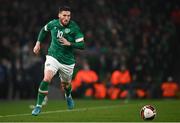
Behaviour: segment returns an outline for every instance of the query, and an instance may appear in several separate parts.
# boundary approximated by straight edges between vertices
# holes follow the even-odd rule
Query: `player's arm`
[[[46,28],[44,26],[40,31],[38,37],[38,39],[34,47],[33,51],[35,54],[39,54],[39,53],[41,46],[40,45],[44,40],[48,32],[44,29]]]
[[[84,38],[79,38],[80,41],[78,42],[73,42],[75,43],[70,42],[66,39],[63,37],[62,36],[59,40],[61,43],[61,45],[68,46],[78,49],[84,49],[85,47]]]
[[[79,42],[71,43],[71,47],[78,49],[85,49],[85,47],[84,38],[79,38],[80,41]]]
[[[79,27],[77,25],[75,33],[75,42],[73,42],[71,43],[71,47],[78,49],[85,49],[84,36]]]
[[[84,37],[78,26],[76,26],[75,31],[75,35],[74,39],[75,37],[75,42],[69,42],[68,40],[63,37],[62,37],[58,40],[60,41],[62,45],[69,46],[76,49],[84,49],[85,48]]]
[[[40,31],[38,36],[38,40],[37,41],[41,43],[45,40],[45,38],[48,33],[50,25],[48,24],[46,24]]]
[[[44,41],[47,34],[50,29],[51,29],[52,25],[52,21],[51,21],[47,24],[40,30],[37,41],[34,47],[33,51],[35,54],[39,54],[40,48],[40,44]]]
[[[40,43],[41,42],[37,41],[33,49],[33,51],[35,54],[39,54],[40,48]]]

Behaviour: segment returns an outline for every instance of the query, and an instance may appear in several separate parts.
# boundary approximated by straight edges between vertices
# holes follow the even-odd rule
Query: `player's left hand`
[[[71,44],[68,40],[63,37],[62,37],[60,38],[59,39],[60,43],[61,41],[61,45],[68,46],[72,45]]]

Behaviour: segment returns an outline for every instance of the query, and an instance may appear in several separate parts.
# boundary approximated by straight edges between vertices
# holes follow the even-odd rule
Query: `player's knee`
[[[47,82],[51,82],[51,80],[52,78],[48,76],[44,76],[43,81]]]
[[[61,85],[63,89],[65,89],[69,87],[70,85],[70,83],[68,83],[62,82]]]
[[[66,86],[66,84],[65,83],[61,83],[61,86],[64,90]]]
[[[64,84],[62,82],[61,84],[61,88],[64,88]]]
[[[48,82],[50,83],[50,79],[48,79],[44,78],[43,81]]]
[[[51,82],[51,81],[53,77],[53,72],[51,71],[45,71],[43,81],[50,82]]]

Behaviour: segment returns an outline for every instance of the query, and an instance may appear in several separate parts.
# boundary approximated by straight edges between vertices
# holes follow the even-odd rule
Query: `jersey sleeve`
[[[49,22],[43,27],[44,31],[50,31],[51,30],[53,26],[54,20],[53,20]]]
[[[77,26],[76,25],[75,32],[75,42],[79,42],[84,41],[84,36],[79,27]]]
[[[75,34],[74,38],[75,42],[73,43],[72,41],[71,46],[72,47],[76,49],[84,49],[85,48],[84,37],[83,33],[81,32],[79,27],[75,24],[74,27],[74,33],[75,31],[74,35]]]
[[[44,26],[39,33],[38,37],[38,41],[43,42],[49,30],[50,31],[52,29],[53,25],[53,20],[51,21]]]

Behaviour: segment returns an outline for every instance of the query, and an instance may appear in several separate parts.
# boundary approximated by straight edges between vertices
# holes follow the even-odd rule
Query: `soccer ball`
[[[156,109],[151,105],[146,105],[142,107],[140,113],[142,119],[145,120],[153,120],[155,118],[156,114]]]

